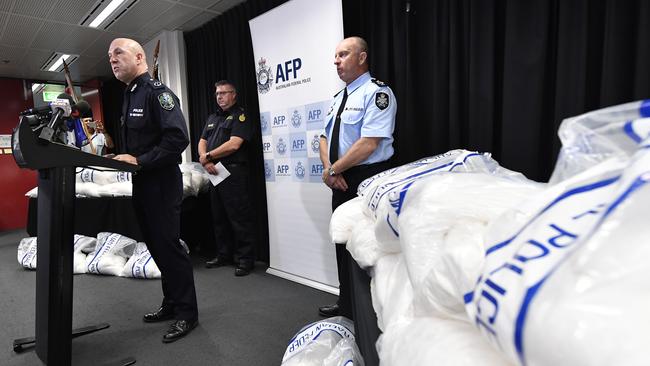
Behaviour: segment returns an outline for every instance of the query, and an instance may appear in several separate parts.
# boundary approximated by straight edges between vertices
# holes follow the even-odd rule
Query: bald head
[[[117,79],[127,84],[134,80],[134,79],[148,70],[145,51],[139,43],[134,40],[126,38],[117,38],[111,42],[108,53],[110,65],[114,74]]]
[[[337,72],[341,80],[349,84],[361,75],[368,71],[368,47],[366,41],[360,37],[350,37],[341,41],[336,48],[335,55],[335,64],[337,68]]]
[[[356,48],[358,52],[368,52],[368,46],[366,41],[362,38],[357,36],[347,38],[343,41],[347,41],[352,42],[352,43]]]

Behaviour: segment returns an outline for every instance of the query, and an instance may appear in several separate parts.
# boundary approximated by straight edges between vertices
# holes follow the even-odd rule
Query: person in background
[[[92,118],[83,118],[82,122],[85,126],[89,136],[88,139],[89,142],[81,147],[82,151],[99,155],[104,155],[108,153],[108,149],[112,149],[114,147],[112,139],[108,133],[104,129],[103,123],[100,121],[93,121]]]
[[[392,157],[394,150],[392,144],[397,104],[392,91],[385,83],[371,77],[368,64],[368,47],[366,41],[359,37],[349,37],[340,42],[336,48],[334,62],[339,78],[346,83],[346,87],[335,95],[333,103],[325,119],[325,127],[320,138],[320,158],[324,167],[322,180],[332,191],[332,210],[356,196],[358,187],[363,180],[389,168],[388,160]],[[340,315],[353,319],[353,315],[350,282],[350,263],[353,261],[343,242],[335,244],[339,283],[339,298],[336,304],[319,307],[319,314],[328,317]]]
[[[147,246],[162,275],[163,300],[158,310],[144,315],[143,322],[174,321],[161,340],[166,343],[173,342],[187,335],[198,325],[198,312],[192,265],[188,254],[180,243],[180,215],[182,195],[182,176],[178,165],[181,161],[181,154],[189,143],[186,124],[179,106],[179,101],[172,91],[159,81],[153,79],[149,76],[145,52],[140,44],[131,39],[117,38],[110,45],[108,53],[111,68],[116,78],[126,84],[123,105],[120,154],[114,159],[142,166],[139,172],[132,177],[132,200],[135,213]]]
[[[253,131],[251,121],[247,119],[244,110],[237,102],[237,91],[233,83],[225,80],[215,83],[215,98],[217,105],[217,112],[208,117],[198,145],[199,160],[207,172],[214,175],[218,174],[215,164],[220,162],[231,174],[217,185],[210,187],[211,206],[217,251],[217,257],[206,262],[206,267],[213,268],[236,263],[235,276],[247,276],[254,267],[255,234],[253,213],[249,195],[250,166],[248,160],[248,149]]]

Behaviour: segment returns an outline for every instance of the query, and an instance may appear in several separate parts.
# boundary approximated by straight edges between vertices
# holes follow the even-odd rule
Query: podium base
[[[111,326],[107,323],[100,323],[100,324],[74,329],[72,330],[71,338],[74,338],[88,334],[105,329]],[[31,348],[35,345],[36,339],[35,337],[28,337],[24,338],[16,339],[13,342],[13,352],[20,353],[26,349],[24,348]]]

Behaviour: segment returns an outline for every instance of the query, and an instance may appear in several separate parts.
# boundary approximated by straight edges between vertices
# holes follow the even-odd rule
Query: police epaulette
[[[386,83],[377,79],[373,78],[370,80],[377,85],[381,87],[386,87],[387,85]]]
[[[152,79],[149,79],[151,85],[155,88],[163,88],[165,87],[163,83],[157,80],[150,78]]]

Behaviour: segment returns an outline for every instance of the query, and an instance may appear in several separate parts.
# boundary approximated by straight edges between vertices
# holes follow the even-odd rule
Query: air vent
[[[41,67],[41,70],[45,71],[54,72],[62,72],[64,67],[63,61],[64,59],[68,66],[78,59],[79,55],[73,55],[65,54],[61,52],[54,52],[48,59]]]
[[[79,24],[79,25],[106,30],[137,2],[140,0],[98,0],[93,6],[91,11],[83,17]]]

